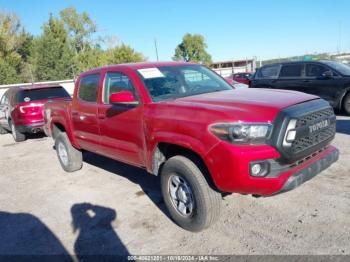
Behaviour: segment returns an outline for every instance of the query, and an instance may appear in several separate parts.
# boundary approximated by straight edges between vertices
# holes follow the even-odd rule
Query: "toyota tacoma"
[[[264,89],[234,89],[222,78],[214,72],[202,65],[178,62],[144,63],[115,65],[98,68],[82,73],[77,80],[73,100],[52,101],[45,104],[45,132],[54,138],[59,162],[65,171],[72,172],[81,169],[83,162],[82,151],[90,151],[135,166],[146,169],[149,173],[160,177],[161,189],[165,204],[173,220],[183,228],[192,231],[199,231],[206,228],[218,219],[222,197],[230,193],[250,194],[260,196],[270,196],[291,190],[320,173],[338,159],[338,150],[330,144],[335,135],[336,118],[330,104],[319,97],[299,92]]]

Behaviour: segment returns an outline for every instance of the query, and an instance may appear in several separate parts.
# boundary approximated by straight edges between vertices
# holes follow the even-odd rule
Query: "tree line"
[[[146,61],[148,59],[141,53],[136,51],[130,46],[123,43],[119,44],[115,36],[108,36],[104,37],[98,36],[96,23],[90,17],[86,12],[78,13],[74,7],[62,9],[57,16],[50,14],[48,21],[43,24],[40,36],[34,36],[26,31],[17,15],[13,13],[0,12],[0,84],[9,84],[27,82],[47,81],[69,79],[73,78],[80,73],[88,69],[104,65]],[[183,38],[181,43],[176,47],[173,60],[190,61],[211,64],[211,57],[206,50],[207,46],[204,37],[198,34],[186,34]]]

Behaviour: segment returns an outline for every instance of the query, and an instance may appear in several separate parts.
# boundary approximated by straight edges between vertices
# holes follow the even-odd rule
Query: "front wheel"
[[[13,138],[15,141],[16,142],[21,142],[26,140],[26,138],[25,134],[19,132],[16,127],[14,123],[10,122],[10,125]]]
[[[349,93],[345,96],[343,104],[343,108],[346,114],[350,116],[350,93]]]
[[[68,137],[66,133],[64,132],[60,132],[57,136],[55,140],[55,147],[59,161],[63,169],[67,172],[73,172],[81,169],[82,167],[83,162],[82,157],[82,152],[72,146]]]
[[[221,194],[210,187],[201,170],[202,169],[189,159],[183,156],[174,156],[166,161],[161,173],[161,187],[163,198],[172,219],[180,226],[185,229],[193,232],[197,232],[209,227],[212,224],[219,218],[221,206]]]

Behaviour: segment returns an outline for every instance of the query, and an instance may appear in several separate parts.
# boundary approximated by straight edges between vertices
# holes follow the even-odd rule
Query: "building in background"
[[[68,93],[72,96],[74,91],[74,81],[73,79],[69,79],[69,80],[50,81],[42,82],[35,82],[34,84],[56,84],[61,86],[66,89]],[[32,83],[22,83],[18,84],[14,84],[4,85],[0,85],[0,99],[6,90],[12,87],[21,86],[28,86],[32,85]]]
[[[341,54],[333,55],[334,60],[335,60],[342,63],[350,65],[350,53],[343,53]]]
[[[216,72],[222,76],[225,77],[229,77],[236,73],[253,72],[255,71],[256,67],[256,59],[246,59],[244,60],[224,61],[219,62],[215,62],[211,64],[211,68]]]

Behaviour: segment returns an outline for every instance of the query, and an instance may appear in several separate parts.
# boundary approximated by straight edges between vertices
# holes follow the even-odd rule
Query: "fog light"
[[[252,174],[252,175],[256,176],[260,173],[262,168],[260,164],[253,164],[251,168]]]
[[[259,161],[261,162],[254,162],[250,164],[250,175],[252,176],[259,177],[263,177],[267,175],[269,171],[269,166],[268,162],[264,161]]]

